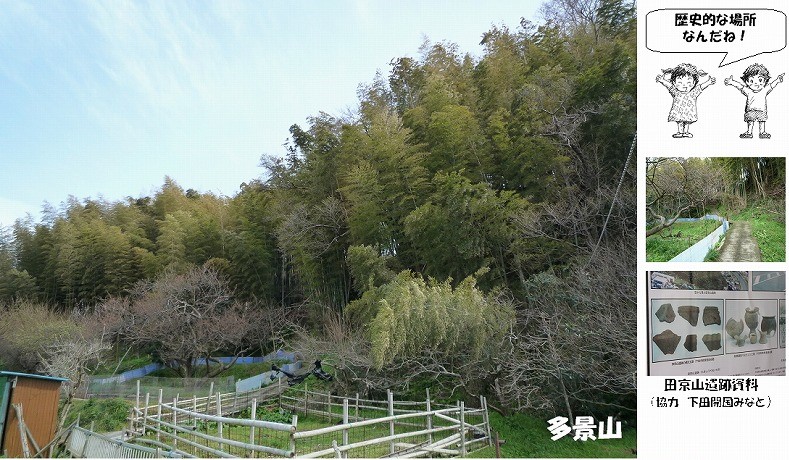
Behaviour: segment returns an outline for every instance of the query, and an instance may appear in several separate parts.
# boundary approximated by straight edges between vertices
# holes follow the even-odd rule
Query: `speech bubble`
[[[787,41],[787,16],[783,12],[772,9],[747,8],[727,9],[662,9],[650,11],[646,16],[646,47],[653,52],[668,53],[725,53],[718,67],[722,67],[760,54],[776,52],[785,49]]]

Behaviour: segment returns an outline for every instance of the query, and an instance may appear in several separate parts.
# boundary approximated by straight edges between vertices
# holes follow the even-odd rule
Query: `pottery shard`
[[[681,338],[679,335],[677,335],[670,330],[667,330],[663,332],[654,336],[653,336],[652,340],[665,355],[673,354],[677,347]]]
[[[721,320],[720,313],[718,307],[712,306],[705,306],[703,312],[703,324],[706,326],[714,324],[721,325]]]
[[[676,316],[671,303],[662,304],[655,314],[655,315],[660,321],[669,323],[673,322]]]
[[[702,340],[706,346],[709,351],[713,351],[717,350],[721,348],[721,333],[715,333],[713,334],[707,334],[703,336]]]
[[[693,326],[697,326],[699,313],[699,306],[693,306],[685,305],[678,308],[679,315],[685,319]]]
[[[697,349],[697,335],[695,334],[691,334],[687,336],[686,337],[684,344],[685,349],[689,351],[690,352],[695,352]]]

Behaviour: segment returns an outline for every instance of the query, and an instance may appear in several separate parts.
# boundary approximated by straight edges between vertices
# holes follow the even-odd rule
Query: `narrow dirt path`
[[[741,221],[739,222],[731,222],[730,227],[725,237],[725,241],[720,251],[718,260],[722,262],[757,262],[761,261],[761,253],[757,242],[752,234],[751,222]]]

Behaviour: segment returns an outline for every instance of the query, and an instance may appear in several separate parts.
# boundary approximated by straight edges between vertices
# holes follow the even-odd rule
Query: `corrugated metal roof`
[[[21,373],[8,371],[0,371],[0,376],[4,375],[9,376],[13,376],[31,378],[49,380],[62,382],[67,381],[70,379],[66,378],[56,377],[44,375],[30,374]]]

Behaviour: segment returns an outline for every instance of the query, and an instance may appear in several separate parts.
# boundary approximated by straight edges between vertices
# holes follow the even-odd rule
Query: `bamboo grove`
[[[254,301],[255,308],[293,311],[289,346],[323,355],[336,369],[341,384],[379,390],[385,385],[405,387],[426,378],[437,378],[446,390],[488,395],[506,411],[550,409],[611,413],[611,404],[631,416],[635,408],[635,245],[636,232],[635,161],[625,164],[636,130],[635,5],[617,0],[595,2],[556,1],[545,6],[546,22],[537,25],[524,20],[516,31],[498,25],[481,35],[484,53],[475,59],[450,43],[425,41],[415,57],[395,58],[369,82],[359,85],[357,109],[341,116],[320,113],[292,127],[284,152],[262,156],[260,176],[243,183],[232,198],[185,189],[170,178],[152,195],[118,201],[70,198],[58,207],[45,204],[41,221],[23,220],[3,230],[0,242],[0,302],[7,306],[24,299],[40,302],[59,312],[90,312],[131,295],[140,283],[200,268],[218,273],[239,301]],[[571,15],[558,7],[571,3],[584,6],[586,15]]]

